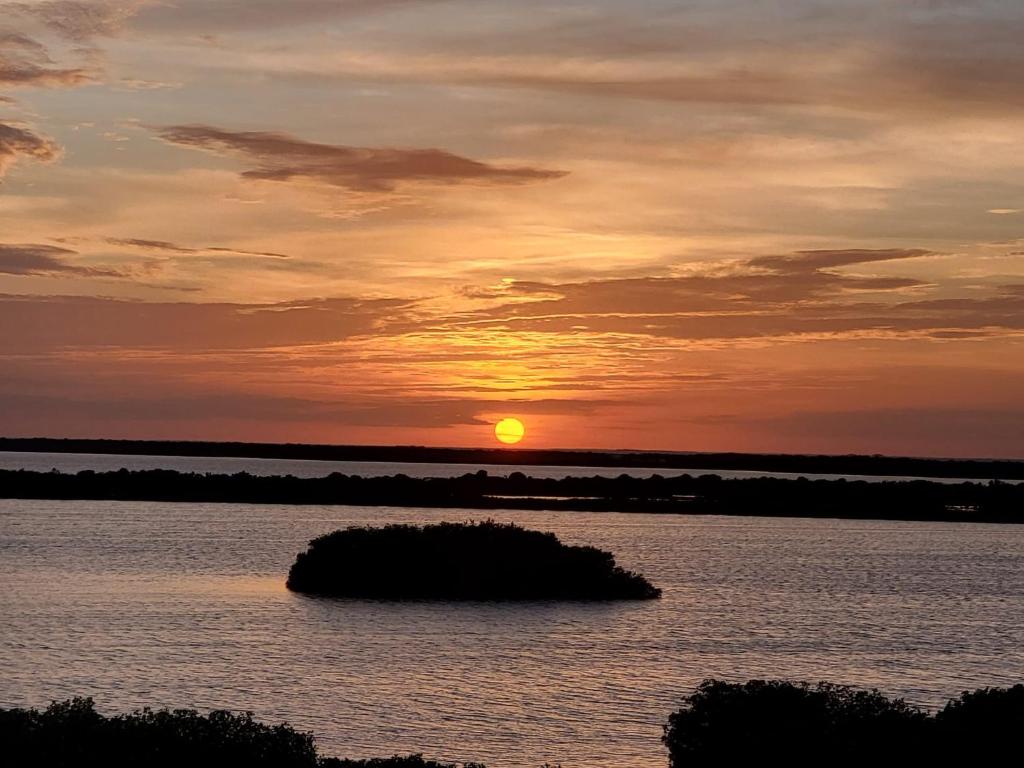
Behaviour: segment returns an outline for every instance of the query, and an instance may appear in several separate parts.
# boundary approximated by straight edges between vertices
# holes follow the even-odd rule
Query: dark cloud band
[[[239,155],[255,162],[257,166],[242,173],[246,178],[282,182],[299,178],[359,191],[388,192],[404,182],[448,183],[516,184],[560,178],[565,172],[527,167],[502,167],[467,158],[439,149],[364,148],[309,142],[284,133],[233,131],[202,125],[159,127],[156,134],[169,143],[221,154]]]

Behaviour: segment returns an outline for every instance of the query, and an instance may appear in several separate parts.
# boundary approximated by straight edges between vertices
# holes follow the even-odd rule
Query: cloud
[[[244,178],[274,181],[305,179],[358,191],[388,192],[405,182],[517,184],[563,177],[565,172],[523,167],[501,167],[463,157],[438,149],[362,148],[309,142],[283,133],[230,131],[202,125],[184,125],[157,129],[157,134],[169,143],[221,154],[240,155],[254,161],[258,166],[242,173]]]
[[[35,244],[0,244],[0,273],[14,275],[73,275],[86,277],[121,276],[116,271],[72,265],[65,261],[67,257],[77,255],[73,250],[54,246]]]
[[[16,32],[0,32],[0,85],[14,86],[61,87],[79,85],[90,81],[92,77],[89,72],[81,68],[64,68],[54,67],[45,46],[34,39]]]
[[[738,419],[746,429],[766,429],[782,438],[794,439],[806,445],[818,442],[823,450],[834,451],[837,443],[847,446],[849,451],[882,452],[889,454],[909,453],[923,446],[942,446],[959,445],[959,449],[930,449],[935,454],[974,456],[1019,456],[1019,447],[1024,439],[1024,409],[1009,407],[982,407],[963,406],[884,408],[822,411],[811,410],[761,418],[749,416]]]
[[[646,277],[600,280],[566,284],[551,284],[536,282],[513,282],[503,291],[507,295],[533,296],[570,304],[585,298],[588,304],[604,307],[606,312],[699,312],[759,308],[764,309],[836,295],[848,291],[892,291],[922,285],[918,280],[896,277],[867,277],[834,272],[827,268],[890,260],[921,257],[931,252],[923,250],[837,250],[805,251],[789,255],[756,257],[737,264],[733,271],[691,274],[674,277]],[[523,305],[530,312],[541,301]]]
[[[630,13],[630,3],[548,4],[540,14],[491,6],[468,24],[461,18],[418,35],[378,32],[380,38],[316,51],[254,51],[266,71],[369,82],[400,82],[533,90],[577,95],[586,98],[627,99],[691,104],[798,109],[821,116],[822,109],[869,113],[890,118],[930,116],[957,121],[965,114],[1021,114],[1024,83],[1019,76],[1024,60],[1019,41],[1024,35],[1024,19],[1012,2],[970,3],[971,9],[918,1],[898,10],[883,0],[861,0],[844,4],[794,0],[784,6],[752,2],[697,2],[645,4],[643,13]]]
[[[115,35],[125,23],[147,0],[45,0],[31,3],[23,2],[7,3],[2,6],[9,12],[31,17],[41,22],[52,31],[68,39],[78,42],[84,42],[96,37]]]
[[[255,251],[223,247],[208,246],[204,247],[188,247],[165,241],[135,238],[105,238],[105,242],[114,245],[150,251],[168,252],[174,254],[185,255],[220,254],[285,259],[291,257],[287,254],[265,251]]]
[[[1024,65],[1024,56],[1005,57],[982,53],[975,59],[941,53],[911,53],[883,50],[853,58],[844,68],[842,60],[830,61],[827,50],[807,57],[807,67],[802,69],[781,58],[747,65],[728,62],[728,50],[720,65],[679,57],[667,60],[657,56],[646,63],[650,73],[640,73],[637,60],[619,60],[618,70],[601,60],[578,62],[575,68],[557,60],[544,65],[528,58],[500,60],[469,59],[432,72],[418,73],[415,65],[389,67],[378,73],[367,67],[351,67],[346,75],[410,81],[426,80],[492,87],[519,88],[577,94],[581,96],[699,104],[810,108],[824,107],[884,114],[943,114],[954,104],[968,105],[977,113],[1018,113],[1024,92],[1024,83],[1007,73]],[[685,74],[664,74],[676,70]]]
[[[60,414],[64,423],[88,420],[97,423],[150,424],[154,422],[237,421],[264,424],[308,422],[323,426],[338,425],[379,427],[383,426],[418,427],[446,427],[459,424],[487,424],[473,414],[482,410],[481,404],[452,399],[421,400],[402,403],[348,399],[341,401],[318,400],[312,397],[280,396],[239,391],[224,393],[176,392],[156,397],[122,391],[85,396],[56,397],[23,391],[0,393],[0,400],[6,413],[18,408],[25,412]]]
[[[0,84],[15,86],[60,87],[81,85],[93,80],[92,74],[83,69],[78,68],[64,69],[47,69],[32,65],[15,64],[0,58]]]
[[[359,335],[380,332],[387,322],[401,315],[411,302],[391,299],[361,299],[338,298],[263,304],[164,302],[143,302],[91,297],[0,296],[0,327],[19,327],[19,334],[4,339],[0,354],[31,351],[40,352],[71,348],[104,348],[195,350],[254,349],[334,342]]]
[[[60,147],[52,140],[38,135],[27,129],[0,123],[0,179],[4,176],[14,162],[20,157],[26,157],[39,161],[47,162],[57,159],[60,155]]]
[[[83,43],[99,38],[116,36],[128,30],[170,36],[185,34],[208,35],[245,30],[274,29],[420,6],[440,4],[444,0],[287,0],[175,0],[169,3],[158,0],[41,0],[36,2],[16,2],[0,3],[0,10],[34,19],[54,33],[72,41]]]
[[[928,298],[906,302],[905,289],[932,290],[925,284],[911,278],[859,276],[835,272],[830,269],[884,261],[920,258],[932,253],[923,249],[882,249],[878,250],[821,250],[749,259],[730,272],[663,277],[622,278],[568,283],[513,282],[491,295],[504,298],[503,304],[449,318],[450,327],[551,333],[626,334],[691,341],[872,336],[890,338],[959,338],[1014,334],[1024,331],[1024,293],[1019,285],[990,287],[982,297],[956,298]]]
[[[164,392],[157,382],[147,387],[145,394],[133,389],[133,382],[103,380],[87,376],[88,386],[69,392],[54,392],[53,374],[71,379],[75,369],[50,370],[48,378],[18,375],[0,385],[0,429],[6,434],[82,434],[180,437],[197,434],[197,425],[231,425],[221,436],[255,440],[273,433],[282,441],[295,440],[295,428],[303,425],[322,434],[338,434],[339,440],[352,429],[400,429],[398,440],[410,440],[410,430],[442,429],[459,426],[487,427],[493,422],[485,416],[495,411],[495,402],[476,398],[409,396],[398,402],[390,398],[350,395],[330,400],[307,394],[270,394],[239,387],[216,387],[214,391],[201,391],[187,386]],[[602,406],[601,401],[564,399],[511,404],[501,403],[500,407],[515,407],[519,415],[542,414],[588,415]]]
[[[824,250],[799,251],[790,255],[773,255],[753,258],[747,263],[751,266],[761,267],[784,273],[810,272],[827,269],[871,263],[918,258],[933,255],[930,251],[923,249],[854,249]]]
[[[275,29],[391,10],[434,4],[438,4],[440,0],[289,0],[285,2],[278,0],[177,0],[173,4],[156,3],[141,8],[133,26],[156,33],[171,34],[177,32],[210,34],[262,28]]]

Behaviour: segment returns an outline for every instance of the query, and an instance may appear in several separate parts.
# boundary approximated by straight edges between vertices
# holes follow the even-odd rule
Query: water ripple
[[[546,761],[601,768],[650,768],[667,762],[658,740],[666,715],[701,678],[787,677],[874,686],[930,707],[965,688],[1024,681],[1024,528],[981,525],[495,511],[493,517],[555,532],[565,540],[608,548],[665,590],[661,601],[632,604],[411,604],[311,599],[286,592],[282,580],[295,554],[314,536],[348,524],[465,519],[464,511],[88,502],[0,501],[0,668],[0,704],[37,705],[74,695],[92,695],[105,712],[148,706],[249,709],[260,718],[314,731],[325,754],[365,757],[415,751],[446,760],[484,760],[491,768],[537,766]]]

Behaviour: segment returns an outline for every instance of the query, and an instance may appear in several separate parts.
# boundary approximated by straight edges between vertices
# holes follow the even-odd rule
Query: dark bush
[[[707,679],[685,700],[684,707],[670,716],[662,739],[668,748],[671,767],[756,764],[773,765],[989,765],[1018,753],[1024,728],[1024,684],[1007,689],[987,688],[961,694],[933,716],[898,699],[889,699],[879,693],[825,683],[816,684],[753,680],[739,685]]]
[[[434,762],[417,755],[365,760],[318,758],[312,735],[298,732],[286,724],[269,726],[256,722],[250,713],[240,714],[217,710],[205,716],[193,710],[145,710],[107,718],[96,712],[92,699],[79,698],[54,704],[41,711],[33,709],[0,709],[0,764],[12,768],[262,768],[458,768],[454,765]],[[467,763],[462,768],[484,768],[481,764]]]
[[[937,729],[941,735],[942,748],[945,755],[962,763],[993,763],[998,756],[1019,754],[1024,733],[1024,685],[1018,684],[1008,689],[986,688],[964,693],[958,698],[950,701],[935,717]]]
[[[18,709],[0,710],[0,752],[6,765],[78,768],[84,766],[171,768],[240,765],[253,767],[305,768],[318,765],[313,736],[298,732],[286,725],[269,726],[256,722],[251,715],[219,711],[204,715],[192,710],[148,710],[108,718],[97,713],[91,699],[76,699],[52,704],[44,711]]]
[[[287,586],[294,591],[329,596],[386,599],[496,600],[586,600],[649,599],[659,597],[661,592],[640,575],[618,568],[611,554],[592,547],[563,545],[554,534],[527,530],[514,525],[489,521],[477,524],[444,523],[424,526],[392,525],[381,528],[348,528],[312,540],[307,552],[299,554],[290,571]]]
[[[864,691],[827,683],[811,684],[754,680],[740,685],[707,679],[687,699],[683,708],[670,716],[663,739],[673,768],[688,766],[779,764],[847,764],[855,762],[865,765],[912,759],[927,742],[929,719],[925,713],[899,699],[891,701],[876,691]]]

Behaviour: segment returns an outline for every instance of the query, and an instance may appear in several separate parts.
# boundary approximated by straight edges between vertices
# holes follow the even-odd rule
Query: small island
[[[612,554],[593,547],[564,545],[554,534],[528,530],[515,525],[488,521],[479,523],[443,523],[423,526],[389,525],[381,528],[353,527],[313,539],[307,551],[299,554],[289,573],[287,585],[292,591],[321,596],[394,600],[511,601],[556,600],[591,601],[656,599],[662,592],[642,576],[617,566]]]

